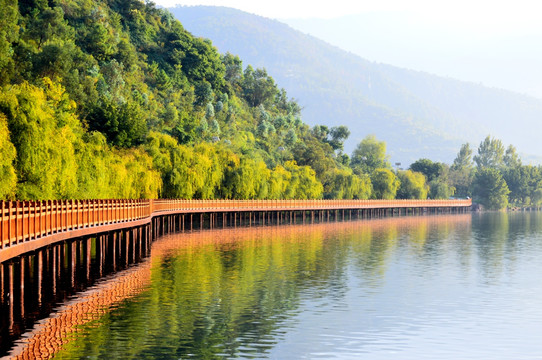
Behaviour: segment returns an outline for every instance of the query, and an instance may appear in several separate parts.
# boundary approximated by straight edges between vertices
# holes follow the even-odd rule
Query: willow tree
[[[398,177],[400,181],[400,186],[397,192],[397,198],[402,199],[426,199],[430,187],[426,183],[426,179],[423,173],[407,170],[398,172]]]
[[[391,170],[387,169],[377,169],[372,172],[371,176],[371,180],[373,187],[373,198],[380,199],[393,199],[395,198],[400,185],[400,181],[397,177]]]
[[[17,151],[17,158],[14,164],[18,177],[16,194],[18,198],[25,199],[60,198],[75,198],[77,194],[77,180],[76,175],[78,167],[75,155],[74,143],[81,133],[82,129],[74,112],[76,104],[69,100],[62,87],[53,83],[47,77],[43,81],[43,88],[24,82],[18,85],[13,85],[6,91],[0,94],[0,111],[5,114],[11,135],[11,140]]]
[[[10,198],[15,194],[16,178],[15,170],[13,166],[13,162],[16,156],[16,152],[15,148],[11,142],[6,117],[0,113],[0,190],[0,199]]]

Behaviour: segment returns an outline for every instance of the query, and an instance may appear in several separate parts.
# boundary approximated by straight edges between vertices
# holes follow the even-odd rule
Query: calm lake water
[[[31,345],[35,356],[55,353],[58,359],[96,358],[111,359],[267,358],[278,359],[542,359],[542,213],[484,213],[480,214],[407,217],[300,226],[260,227],[206,231],[162,237],[152,245],[151,256],[141,262],[98,282],[83,293],[69,300],[16,343],[18,354]]]

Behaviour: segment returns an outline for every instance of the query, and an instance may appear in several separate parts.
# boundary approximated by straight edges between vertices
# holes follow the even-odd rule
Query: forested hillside
[[[287,95],[264,70],[245,66],[239,58],[231,55],[221,56],[209,41],[194,37],[167,11],[137,0],[87,1],[83,0],[35,1],[1,0],[0,35],[0,198],[35,199],[68,198],[146,198],[159,197],[186,198],[276,198],[371,197],[370,181],[366,175],[354,173],[340,152],[349,130],[343,128],[309,127],[300,120],[300,106]]]
[[[303,109],[304,119],[311,124],[346,125],[353,131],[349,142],[345,142],[345,148],[350,151],[366,134],[374,134],[388,143],[392,160],[408,164],[421,157],[429,157],[437,160],[450,162],[461,143],[478,141],[489,133],[509,143],[517,144],[522,154],[539,155],[538,131],[542,112],[542,100],[497,89],[371,62],[295,30],[280,22],[228,8],[199,6],[170,8],[176,17],[195,35],[210,38],[221,52],[233,52],[255,66],[264,67],[298,100]]]

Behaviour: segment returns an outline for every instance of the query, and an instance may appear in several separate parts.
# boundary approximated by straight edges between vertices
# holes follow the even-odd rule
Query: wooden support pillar
[[[130,238],[130,251],[131,263],[135,263],[136,259],[137,247],[138,236],[137,235],[137,228],[133,228],[131,231]],[[172,229],[174,233],[174,222]],[[173,215],[173,222],[175,217]]]
[[[67,245],[68,251],[68,257],[69,279],[69,284],[70,288],[74,288],[75,286],[76,261],[76,248],[75,250],[76,245],[75,245],[74,241],[68,241]]]
[[[3,304],[5,299],[4,300],[5,293],[4,289],[6,284],[5,285],[4,264],[2,263],[0,263],[0,304]]]
[[[51,285],[52,295],[56,294],[56,288],[58,272],[57,271],[57,265],[59,246],[57,245],[52,248],[51,255]]]
[[[43,264],[44,250],[40,250],[36,253],[35,257],[34,278],[35,280],[34,284],[35,288],[33,293],[36,294],[38,304],[41,304],[42,300],[42,293],[43,271],[44,271]]]
[[[25,314],[25,300],[24,302],[25,294],[25,269],[26,257],[21,255],[19,267],[20,265],[20,280],[19,278],[20,284],[20,299],[19,297],[20,303],[20,314],[21,318],[24,318]]]
[[[91,255],[91,239],[86,237],[83,241],[83,248],[85,275],[85,279],[88,281],[90,279],[90,275]]]
[[[112,233],[111,234],[109,240],[111,248],[111,257],[112,271],[116,271],[116,267],[117,247],[117,234],[118,233],[114,232]]]
[[[124,248],[124,263],[126,266],[127,267],[129,263],[129,258],[130,248],[129,250],[130,244],[130,233],[132,233],[128,230],[124,231],[123,232],[123,236],[124,244],[123,242]],[[166,222],[165,225],[167,226]]]
[[[8,279],[9,283],[8,288],[8,308],[9,306],[8,315],[8,326],[9,330],[13,330],[14,320],[14,274],[13,263],[9,263],[8,268]]]

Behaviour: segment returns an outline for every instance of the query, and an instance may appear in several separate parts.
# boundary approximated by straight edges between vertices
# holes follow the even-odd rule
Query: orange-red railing
[[[0,250],[5,247],[63,232],[86,228],[138,220],[169,213],[244,211],[325,210],[348,209],[415,208],[433,208],[437,207],[448,208],[467,207],[472,205],[471,200],[290,200],[172,200],[165,199],[155,200],[112,200],[60,200],[38,201],[0,201]]]

